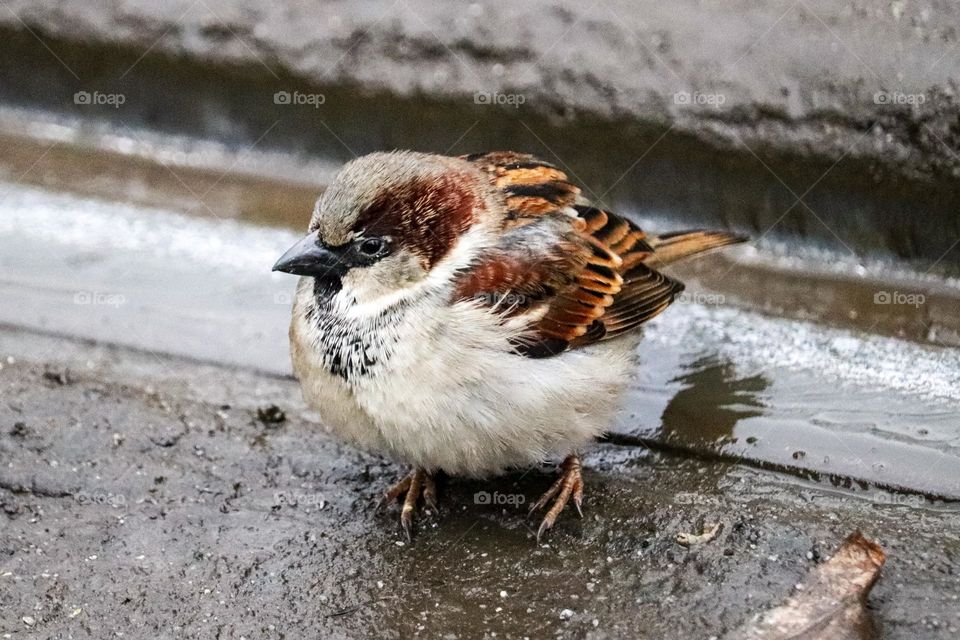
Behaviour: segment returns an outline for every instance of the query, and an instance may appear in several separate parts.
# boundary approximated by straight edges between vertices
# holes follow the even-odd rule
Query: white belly
[[[294,363],[307,400],[338,435],[360,447],[391,456],[401,462],[456,475],[482,476],[533,464],[576,451],[608,427],[631,370],[633,341],[617,340],[567,352],[553,358],[531,359],[513,354],[496,317],[468,302],[410,312],[397,328],[398,346],[377,373],[348,382],[327,372],[312,354],[294,352]],[[291,337],[309,330],[295,319]]]

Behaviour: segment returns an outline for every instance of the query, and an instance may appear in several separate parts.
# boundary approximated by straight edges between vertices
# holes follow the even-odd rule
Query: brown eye
[[[385,245],[384,239],[375,237],[362,240],[358,248],[361,253],[368,256],[376,256],[380,254]]]

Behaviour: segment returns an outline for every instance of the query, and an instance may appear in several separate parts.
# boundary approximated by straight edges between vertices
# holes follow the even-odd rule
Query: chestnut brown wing
[[[459,280],[455,298],[481,298],[511,317],[522,314],[530,318],[530,333],[517,343],[517,352],[533,357],[544,357],[623,334],[652,318],[664,310],[683,289],[683,285],[651,267],[744,239],[724,232],[682,232],[659,237],[648,235],[628,219],[586,204],[579,190],[560,169],[531,155],[512,152],[493,152],[463,157],[489,175],[495,187],[502,191],[507,208],[502,245],[476,262]],[[658,262],[657,250],[662,250],[662,260]]]
[[[580,188],[569,182],[565,173],[554,166],[531,155],[506,151],[500,151],[461,156],[489,175],[495,187],[502,191],[507,209],[505,228],[511,228],[531,223],[545,215],[560,212],[575,205],[580,195]]]
[[[548,214],[537,220],[505,232],[499,245],[484,255],[460,275],[456,283],[455,300],[473,300],[491,307],[506,317],[527,319],[529,329],[515,341],[516,352],[533,357],[556,355],[576,341],[583,343],[602,337],[603,330],[597,324],[620,291],[623,280],[619,273],[621,259],[582,230],[585,226],[582,220],[559,214]]]

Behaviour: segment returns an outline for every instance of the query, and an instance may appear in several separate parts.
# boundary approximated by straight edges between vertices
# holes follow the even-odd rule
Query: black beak
[[[347,273],[349,266],[342,261],[342,257],[322,244],[319,239],[317,233],[313,232],[304,237],[283,254],[273,267],[272,271],[279,271],[302,276],[311,276],[325,280],[338,281]]]

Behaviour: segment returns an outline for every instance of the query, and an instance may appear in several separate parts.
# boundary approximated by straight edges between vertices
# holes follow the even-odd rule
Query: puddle
[[[236,218],[276,226],[290,226],[311,208],[318,192],[340,164],[247,148],[240,152],[224,144],[180,136],[161,135],[141,129],[101,126],[74,118],[43,117],[0,106],[0,146],[5,150],[0,162],[0,178],[13,182],[34,185],[148,207],[162,207],[203,217]]]
[[[744,460],[765,468],[806,472],[805,476],[854,491],[868,491],[876,487],[911,491],[937,499],[960,500],[960,416],[955,409],[960,398],[960,353],[951,349],[929,349],[888,338],[837,331],[803,323],[772,319],[734,310],[700,308],[674,314],[650,325],[639,351],[641,360],[636,382],[617,430],[657,443],[667,449],[727,460]]]

